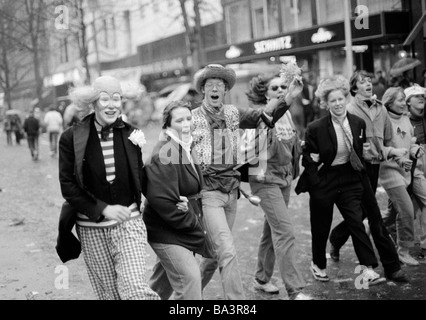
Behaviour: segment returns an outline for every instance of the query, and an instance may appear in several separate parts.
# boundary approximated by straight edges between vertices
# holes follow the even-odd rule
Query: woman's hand
[[[185,197],[184,196],[180,196],[180,198],[181,202],[178,202],[176,205],[178,209],[184,212],[187,212],[189,210],[188,203],[189,200]]]
[[[287,105],[291,105],[291,104],[296,97],[300,95],[303,89],[303,79],[302,81],[301,77],[295,77],[290,84],[289,87],[287,95],[285,96],[285,100],[287,104]]]

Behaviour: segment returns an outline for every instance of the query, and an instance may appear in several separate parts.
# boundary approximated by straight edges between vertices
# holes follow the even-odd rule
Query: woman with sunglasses
[[[302,274],[296,263],[296,240],[293,227],[288,208],[291,187],[291,183],[298,174],[301,142],[298,136],[288,107],[283,116],[275,123],[275,127],[267,132],[267,158],[265,162],[260,161],[259,166],[250,168],[249,181],[252,193],[261,199],[260,205],[265,215],[265,219],[258,251],[258,259],[254,283],[254,288],[271,294],[278,293],[279,289],[270,282],[274,269],[274,265],[276,261],[289,298],[297,300],[308,300],[313,299],[302,292],[306,284]],[[294,78],[277,75],[260,75],[251,79],[247,95],[250,102],[254,103],[254,108],[261,108],[290,94],[294,97],[298,96],[298,92],[289,92],[289,87]],[[259,139],[259,144],[264,139]]]

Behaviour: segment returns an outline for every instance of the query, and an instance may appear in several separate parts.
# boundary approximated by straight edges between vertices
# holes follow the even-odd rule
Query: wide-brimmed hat
[[[236,74],[234,70],[228,67],[223,66],[218,64],[211,64],[196,72],[194,76],[194,85],[196,89],[199,93],[202,93],[202,86],[205,80],[212,78],[216,78],[221,79],[226,82],[228,86],[228,90],[231,90],[235,84],[236,80]]]
[[[404,90],[405,97],[405,101],[408,102],[412,96],[417,95],[421,95],[426,96],[426,89],[417,84],[414,84],[414,85]]]

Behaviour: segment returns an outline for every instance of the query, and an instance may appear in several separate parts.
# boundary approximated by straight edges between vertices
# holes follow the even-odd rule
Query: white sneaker
[[[370,286],[376,285],[382,283],[386,281],[386,279],[382,277],[372,269],[369,268],[365,270],[363,274],[363,280],[367,282]]]
[[[312,298],[312,297],[301,292],[300,293],[299,292],[293,300],[314,300],[314,298]]]
[[[271,294],[275,294],[279,293],[279,291],[278,287],[277,287],[270,282],[264,283],[266,284],[260,284],[256,279],[254,282],[254,288],[257,290],[263,291],[263,292]]]
[[[319,281],[326,282],[330,281],[329,280],[329,277],[327,276],[326,271],[325,269],[321,269],[315,264],[314,264],[312,260],[311,263],[310,269],[314,278]]]
[[[418,266],[420,263],[409,254],[401,254],[400,252],[399,256],[399,260],[403,263],[407,265],[414,266]]]

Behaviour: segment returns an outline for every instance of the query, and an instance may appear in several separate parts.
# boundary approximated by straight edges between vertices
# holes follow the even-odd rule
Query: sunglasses
[[[288,87],[284,85],[279,85],[281,86],[271,86],[269,89],[273,91],[277,91],[280,87],[282,90],[286,90]]]

